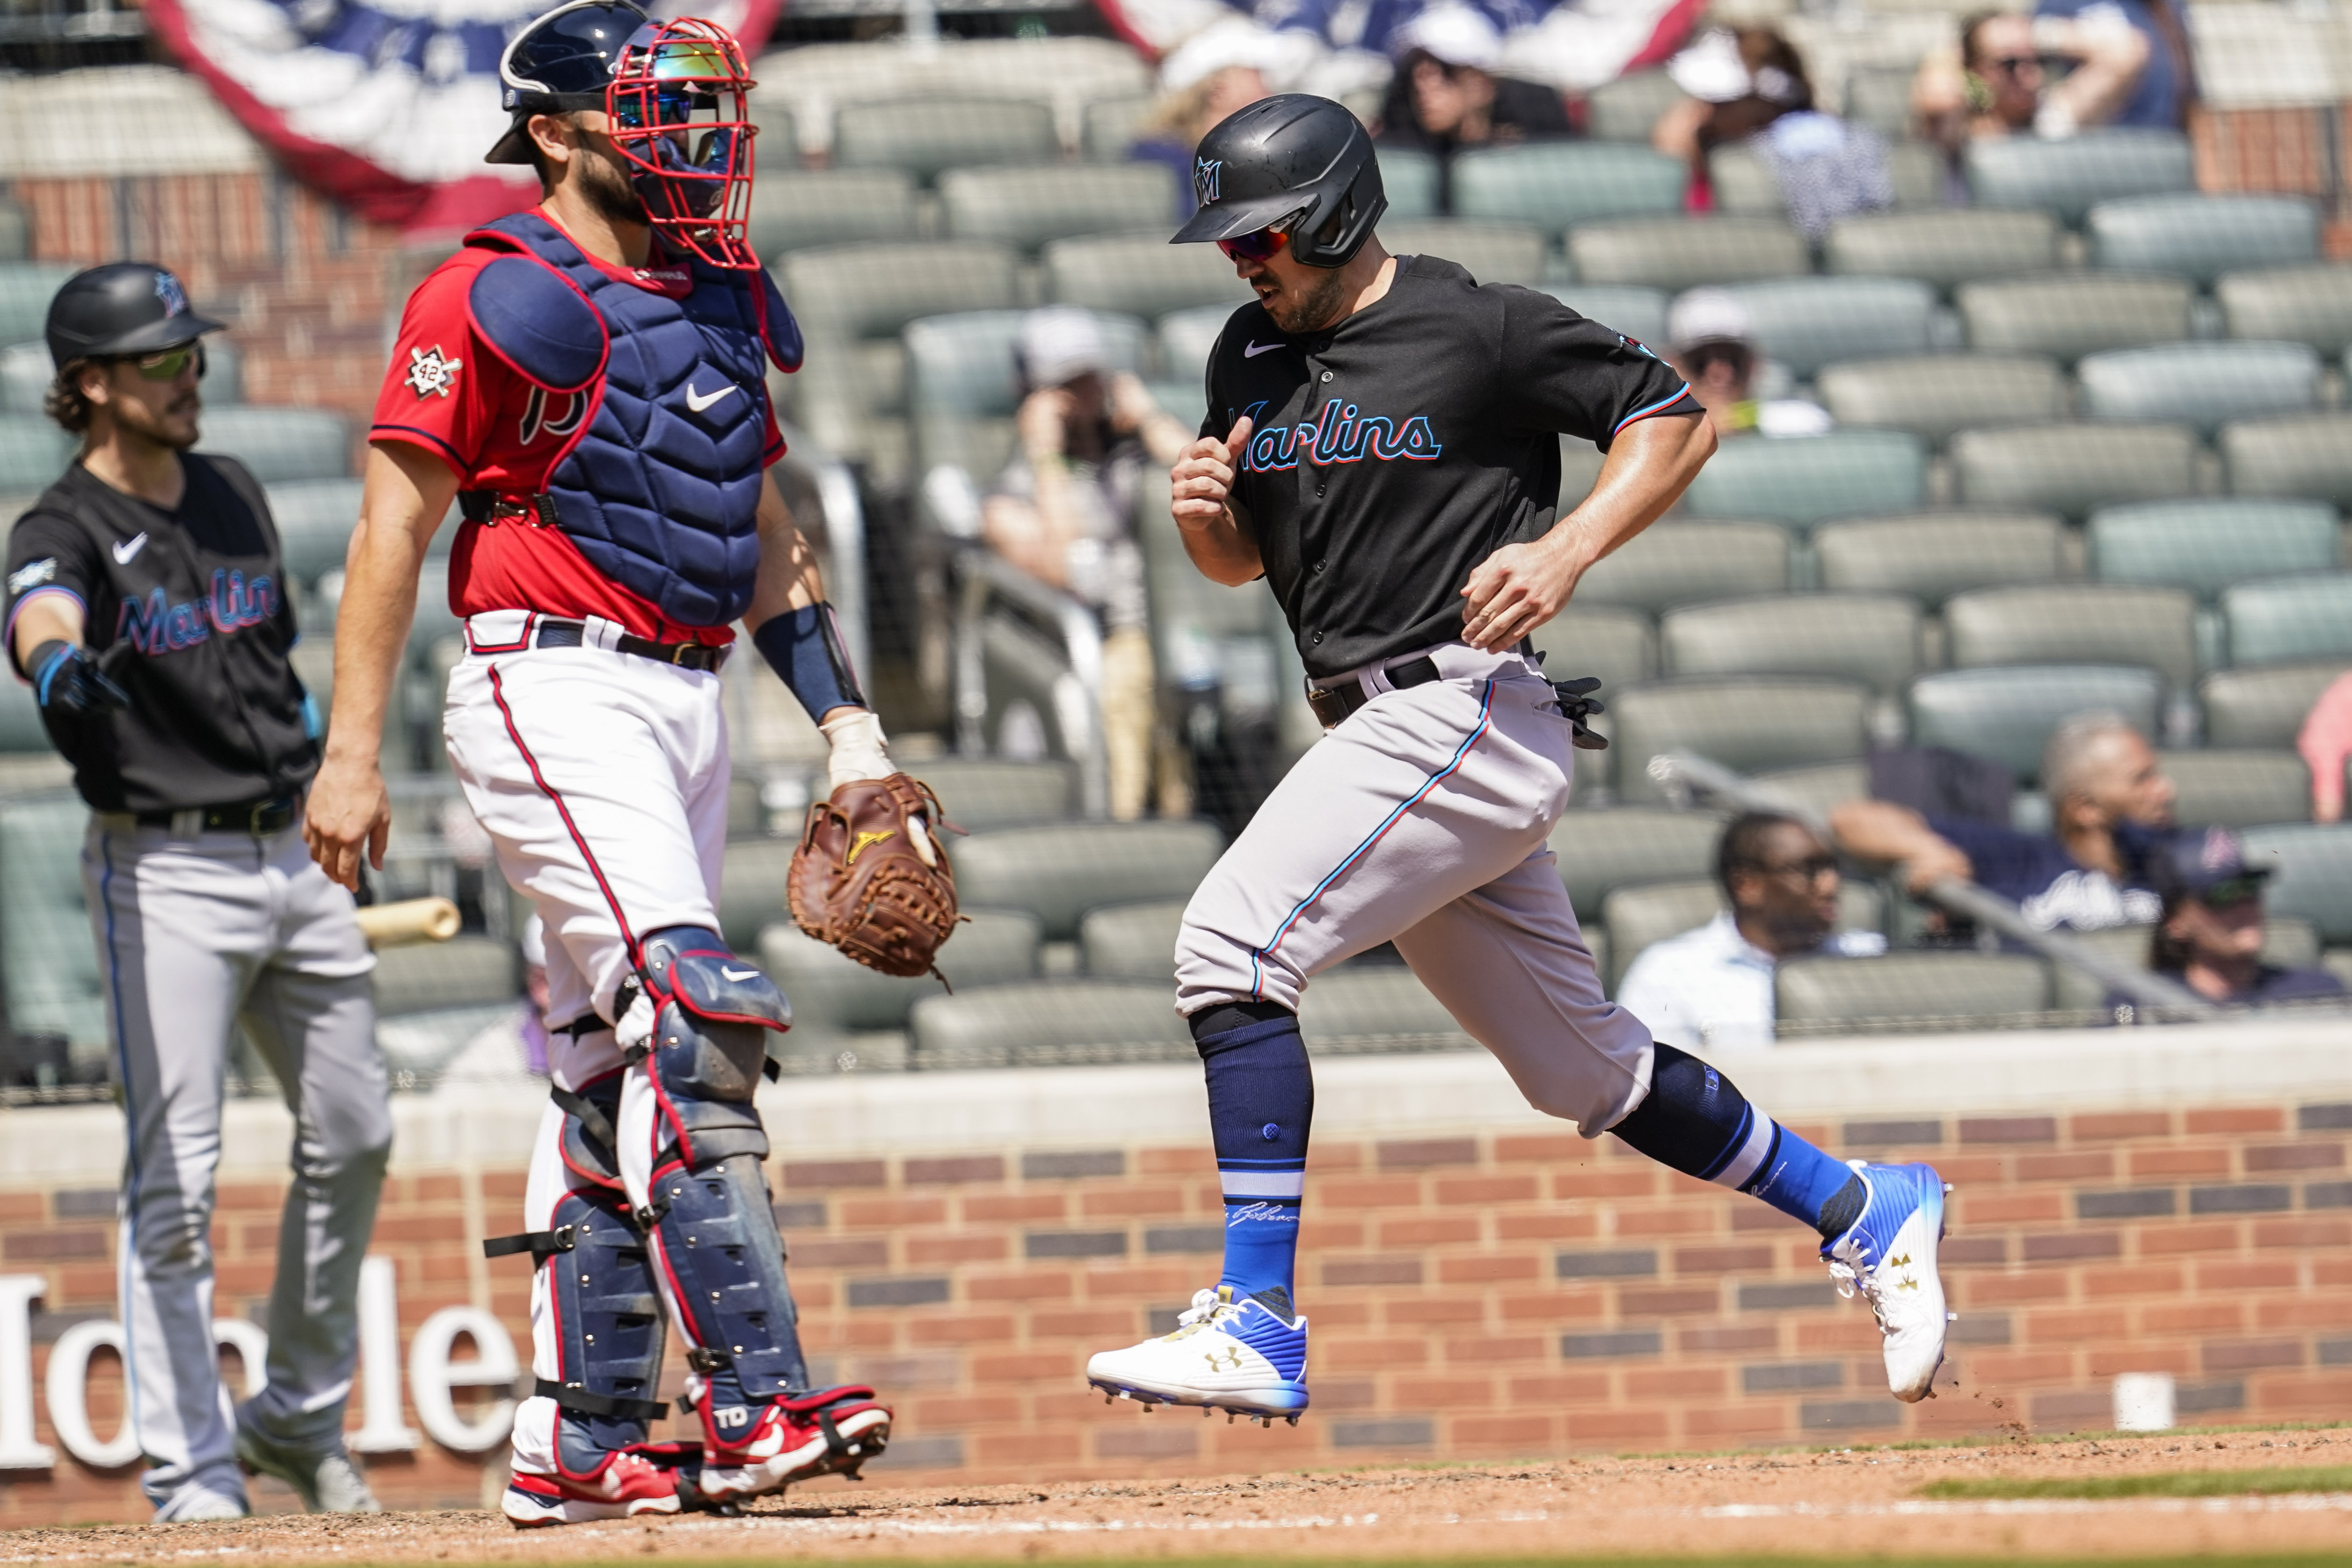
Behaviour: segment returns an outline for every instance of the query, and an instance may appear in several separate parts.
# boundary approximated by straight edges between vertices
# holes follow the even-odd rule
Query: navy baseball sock
[[[1295,1259],[1313,1098],[1311,1068],[1295,1014],[1272,1003],[1244,1003],[1210,1006],[1190,1019],[1196,1044],[1204,1061],[1213,1142],[1225,1205],[1225,1241],[1221,1284],[1232,1286],[1236,1297],[1279,1289],[1286,1303],[1295,1301]]]
[[[1704,1061],[1661,1042],[1655,1050],[1651,1090],[1641,1105],[1610,1130],[1634,1149],[1678,1171],[1757,1196],[1777,1209],[1812,1226],[1830,1240],[1843,1233],[1859,1215],[1867,1191],[1853,1171],[1755,1110],[1730,1080]]]

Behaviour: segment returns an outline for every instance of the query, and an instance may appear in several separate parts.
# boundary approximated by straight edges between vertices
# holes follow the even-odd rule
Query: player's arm
[[[379,756],[384,717],[415,614],[419,574],[430,541],[458,491],[458,475],[438,457],[405,442],[379,441],[367,453],[361,513],[347,551],[345,583],[336,625],[332,706],[322,764],[310,790],[303,832],[313,857],[331,879],[356,891],[362,857],[381,870],[392,817]]]
[[[1204,575],[1223,585],[1239,586],[1265,574],[1257,542],[1244,508],[1232,493],[1235,477],[1252,432],[1252,421],[1244,416],[1225,437],[1202,436],[1185,447],[1171,468],[1171,509],[1191,560]]]
[[[1842,803],[1830,812],[1830,824],[1839,848],[1861,859],[1903,865],[1908,889],[1916,894],[1944,876],[1973,880],[1974,869],[1969,855],[1934,831],[1921,815],[1905,806],[1877,800],[1853,800]]]
[[[128,706],[128,693],[105,671],[105,660],[84,645],[87,595],[98,581],[86,536],[56,518],[36,515],[20,521],[9,542],[7,574],[15,597],[9,607],[9,652],[17,670],[32,684],[37,701],[45,713],[112,711]]]

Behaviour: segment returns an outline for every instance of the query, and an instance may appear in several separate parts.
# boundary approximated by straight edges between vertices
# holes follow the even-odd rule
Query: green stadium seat
[[[1790,542],[1786,531],[1773,524],[1747,521],[1667,521],[1654,525],[1592,566],[1580,582],[1572,605],[1625,605],[1654,614],[1675,605],[1785,590],[1788,584]]]
[[[904,334],[909,409],[919,423],[934,418],[973,420],[1010,420],[1019,406],[1021,393],[1016,353],[1024,310],[986,310],[934,317],[908,323]],[[1139,374],[1148,371],[1148,331],[1142,322],[1131,317],[1097,315],[1107,354],[1113,370]]]
[[[1055,761],[1029,762],[949,756],[922,763],[919,775],[937,794],[948,822],[971,833],[1065,820],[1076,813],[1076,778],[1071,763]]]
[[[2077,365],[2081,412],[2086,418],[2179,421],[2209,435],[2228,420],[2308,411],[2319,405],[2321,366],[2318,355],[2305,343],[2243,342],[2184,342],[2088,355]]]
[[[1861,757],[1868,752],[1870,693],[1861,683],[1790,678],[1722,677],[1662,681],[1623,689],[1609,700],[1609,714],[1597,725],[1611,738],[1615,787],[1621,798],[1636,803],[1667,798],[1665,791],[1645,772],[1653,756],[1671,751],[1692,751],[1743,773]]]
[[[961,994],[932,994],[915,1003],[910,1016],[912,1065],[929,1069],[1072,1065],[1098,1062],[1198,1059],[1184,1022],[1174,1011],[1172,982],[1063,979],[1001,984]]]
[[[2212,286],[2230,337],[2307,342],[2323,354],[2335,355],[2352,346],[2352,267],[2339,264],[2235,272],[2223,276]]]
[[[1900,146],[1910,133],[1913,115],[1911,98],[1916,70],[1906,65],[1894,67],[1855,66],[1846,72],[1844,118],[1876,131],[1891,143]]]
[[[1161,317],[1156,328],[1164,377],[1172,380],[1184,380],[1197,384],[1204,383],[1206,368],[1216,341],[1234,311],[1234,306],[1222,303],[1174,311]]]
[[[758,178],[762,181],[797,169],[803,160],[794,117],[782,101],[754,95],[748,105],[748,112],[756,132],[754,149]]]
[[[2294,751],[2282,749],[2210,749],[2160,752],[2161,768],[2176,788],[2174,813],[2177,821],[2191,825],[2218,824],[2240,828],[2306,820],[2312,808],[2310,768]]]
[[[1060,154],[1050,107],[1043,103],[1005,99],[940,99],[844,105],[835,116],[832,163],[838,168],[883,167],[903,169],[926,184],[949,169],[992,165],[1031,165],[1054,162]]]
[[[1689,516],[1769,519],[1801,531],[1829,519],[1911,510],[1924,503],[1927,494],[1927,452],[1923,442],[1907,433],[1889,430],[1838,430],[1822,436],[1779,440],[1758,437],[1726,442],[1685,490],[1681,506]]]
[[[2196,492],[2198,443],[2194,432],[2179,424],[2134,425],[2080,422],[1963,431],[1952,437],[1948,451],[1959,500],[1973,506],[2053,510],[2073,518],[2083,518],[2100,506],[2119,502],[2186,497]]]
[[[1805,274],[1811,258],[1804,239],[1783,221],[1759,218],[1657,217],[1613,220],[1581,225],[1567,233],[1566,247],[1574,277],[1587,283],[1631,284],[1677,291],[1706,284],[1726,284]]]
[[[52,750],[31,686],[12,678],[0,682],[0,753],[16,756],[43,754]]]
[[[961,900],[967,907],[1024,910],[1039,917],[1048,941],[1075,940],[1083,912],[1098,905],[1189,896],[1223,847],[1217,830],[1206,822],[1148,821],[1129,823],[1085,822],[977,833],[955,844],[952,851]]]
[[[2274,868],[2266,891],[2265,910],[2273,918],[2297,918],[2310,921],[2329,946],[2352,942],[2352,824],[2305,824],[2255,826],[2243,834],[2248,861]]]
[[[1002,243],[1032,254],[1053,239],[1130,229],[1166,229],[1175,197],[1175,176],[1167,165],[1152,161],[1112,164],[950,170],[939,178],[939,196],[950,237]]]
[[[2327,501],[2340,509],[2352,507],[2352,414],[2314,413],[2238,421],[2224,426],[2218,440],[2230,492],[2238,495],[2297,496]]]
[[[2324,503],[2287,500],[2214,499],[2148,502],[2102,508],[2092,514],[2085,532],[2092,574],[2105,582],[2170,584],[2209,598],[2242,579],[2294,573],[2329,572],[2340,565],[2340,523],[2335,509]]]
[[[1154,101],[1150,96],[1125,95],[1091,100],[1084,106],[1081,146],[1087,159],[1097,163],[1113,163],[1124,159],[1140,135]]]
[[[1461,1048],[1473,1044],[1459,1025],[1410,969],[1400,963],[1350,962],[1323,972],[1310,981],[1300,1002],[1300,1030],[1313,1049],[1341,1052],[1391,1049]]]
[[[1811,537],[1822,587],[1836,593],[1902,594],[1934,607],[1958,592],[2000,584],[2046,582],[2063,573],[2064,525],[2049,513],[1987,511],[1931,511],[1897,517],[1858,519],[1823,525]]]
[[[1381,242],[1397,255],[1428,255],[1453,261],[1465,268],[1481,283],[1533,284],[1542,274],[1547,241],[1543,233],[1526,226],[1456,219],[1437,219],[1382,225]]]
[[[912,175],[898,169],[830,169],[761,174],[754,184],[747,232],[757,254],[772,259],[791,251],[843,244],[901,242],[914,239],[919,232],[916,185]]]
[[[1941,746],[1986,757],[2007,765],[2027,787],[2037,778],[2042,750],[2051,733],[2069,716],[2095,710],[2117,711],[2147,736],[2158,735],[2164,681],[2155,669],[2113,666],[2062,665],[1999,667],[1936,671],[1914,681],[1906,700],[1912,745]]]
[[[2352,659],[2322,659],[2294,664],[2213,671],[2200,681],[2199,697],[2207,744],[2219,747],[2293,749],[2305,717],[2327,687],[2352,668]]]
[[[89,813],[79,797],[60,792],[0,801],[0,985],[5,985],[8,1026],[16,1034],[51,1033],[66,1036],[79,1065],[110,1061],[102,977],[88,917],[80,860]]]
[[[1663,289],[1621,284],[1550,283],[1539,287],[1587,318],[1601,323],[1624,335],[1649,344],[1664,343],[1670,299]]]
[[[1728,216],[1779,217],[1786,215],[1786,200],[1770,165],[1754,150],[1751,140],[1719,144],[1709,153],[1708,163],[1715,210]],[[1896,142],[1887,147],[1887,167],[1895,210],[1916,210],[1941,206],[1944,198],[1945,165],[1940,151],[1924,142]]]
[[[1223,304],[1229,310],[1255,297],[1213,245],[1173,246],[1159,236],[1068,238],[1046,245],[1043,254],[1046,295],[1050,300],[1153,319],[1190,307]]]
[[[1971,349],[1987,353],[2042,354],[2069,362],[2103,351],[2178,342],[2190,337],[2191,287],[2183,279],[2142,274],[2084,272],[1969,282],[1958,288],[1957,299]]]
[[[939,980],[928,975],[908,978],[887,975],[862,964],[785,922],[776,922],[761,931],[757,951],[771,978],[782,989],[793,1005],[794,1028],[782,1043],[794,1046],[809,1034],[833,1035],[850,1030],[903,1029],[915,1003],[940,993]],[[937,966],[961,995],[991,985],[1035,979],[1040,931],[1034,918],[1018,911],[978,910],[956,928],[937,955]]]
[[[1598,924],[1608,895],[1620,887],[1702,878],[1711,874],[1717,840],[1727,819],[1703,811],[1673,811],[1649,805],[1601,810],[1571,810],[1563,814],[1548,838],[1563,884],[1581,921]]]
[[[287,575],[300,584],[312,584],[325,573],[343,569],[350,539],[359,516],[362,487],[359,479],[338,479],[285,483],[267,487],[267,500],[279,535],[282,565]],[[450,517],[435,531],[434,546],[445,554],[460,521]]]
[[[2049,969],[2040,959],[2017,954],[1937,951],[1893,952],[1875,958],[1804,957],[1782,962],[1775,973],[1779,1032],[1783,1039],[1814,1033],[1864,1033],[1874,1026],[1960,1029],[1994,1026],[2047,1011],[2053,1001]]]
[[[2188,137],[2169,131],[2109,129],[2084,132],[2060,141],[2021,136],[1969,142],[1963,153],[1961,168],[1978,206],[2047,209],[2069,226],[2080,226],[2095,205],[2119,198],[2193,191],[2197,184]]]
[[[2312,203],[2301,197],[2237,194],[2184,194],[2143,196],[2104,202],[2090,209],[2086,225],[2093,267],[2178,273],[2209,289],[2221,274],[2243,269],[2314,263],[2321,258],[2318,212]]]
[[[1077,939],[1083,970],[1091,977],[1166,981],[1172,975],[1176,943],[1188,900],[1168,899],[1103,906],[1087,910],[1079,922]]]
[[[2246,667],[2352,658],[2352,572],[2326,572],[2235,584],[2221,593],[2220,605],[2226,626],[2231,665]]]
[[[29,215],[15,201],[0,197],[0,261],[16,262],[26,260],[30,255],[32,238]]]
[[[46,394],[54,378],[54,365],[45,342],[34,342],[0,346],[0,416],[42,416]]]
[[[2055,420],[2065,412],[2065,380],[2055,361],[2038,356],[1967,353],[1865,360],[1828,365],[1815,378],[1816,394],[1841,426],[1905,430],[1940,446],[1963,428],[2012,424],[2021,419]]]
[[[1825,816],[1843,802],[1867,797],[1870,793],[1870,764],[1863,759],[1764,772],[1752,775],[1755,783],[1768,787],[1800,806]]]
[[[1772,279],[1731,286],[1727,290],[1747,309],[1753,338],[1765,355],[1781,363],[1797,377],[1809,379],[1822,366],[1835,361],[1925,353],[1930,347],[1937,300],[1934,289],[1913,279],[1802,277]]]
[[[197,451],[237,458],[263,484],[348,478],[353,457],[351,426],[342,415],[321,409],[244,405],[205,411]]]
[[[1649,616],[1640,609],[1587,602],[1581,593],[1559,614],[1529,635],[1550,679],[1564,680],[1593,676],[1604,681],[1604,700],[1609,689],[1654,678],[1657,673],[1657,638]]]
[[[1921,619],[1918,605],[1909,598],[1885,595],[1801,594],[1682,607],[1662,616],[1657,635],[1664,674],[1674,677],[1731,674],[1822,676],[1860,682],[1885,696],[1894,694],[1920,670]]]
[[[2187,687],[2197,675],[2194,596],[2178,588],[2098,584],[2042,584],[1990,587],[1955,595],[1943,605],[1948,655],[1954,668],[2021,665],[2135,665],[2156,670],[2175,687]]]
[[[57,264],[14,261],[0,263],[0,344],[42,340],[50,302],[58,290],[79,268]]]
[[[2058,225],[2047,213],[1949,210],[1855,216],[1832,225],[1823,243],[1825,268],[1832,274],[1895,276],[1920,279],[1948,291],[1970,281],[2044,272],[2059,264]]]
[[[0,416],[0,494],[31,497],[42,492],[59,477],[79,446],[73,437],[37,415]]]
[[[1681,213],[1690,174],[1682,160],[1647,147],[1604,142],[1549,141],[1467,151],[1457,155],[1453,167],[1454,212],[1460,217],[1528,226],[1549,234],[1599,219]]]
[[[1437,160],[1431,154],[1417,149],[1383,147],[1378,152],[1384,194],[1390,203],[1385,218],[1402,222],[1434,218],[1442,216],[1439,196],[1440,174]]]
[[[1658,118],[1685,96],[1663,68],[1651,68],[1623,75],[1592,89],[1585,97],[1587,135],[1596,142],[1637,143],[1646,148]]]

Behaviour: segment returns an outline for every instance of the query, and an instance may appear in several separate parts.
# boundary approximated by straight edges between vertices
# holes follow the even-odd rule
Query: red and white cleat
[[[623,1451],[612,1453],[593,1476],[583,1478],[522,1473],[513,1474],[502,1501],[502,1512],[516,1528],[534,1528],[649,1514],[674,1514],[681,1510],[675,1473],[638,1455]]]
[[[714,1415],[740,1415],[740,1410],[715,1414],[705,1405],[699,1408],[705,1436],[698,1466],[679,1475],[680,1489],[693,1488],[710,1503],[729,1503],[779,1490],[789,1485],[835,1472],[856,1479],[862,1465],[882,1454],[888,1441],[891,1410],[876,1402],[870,1387],[850,1385],[772,1399],[735,1435],[719,1437]]]

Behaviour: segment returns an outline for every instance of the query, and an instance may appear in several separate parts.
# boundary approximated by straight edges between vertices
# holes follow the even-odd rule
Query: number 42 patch
[[[412,348],[411,364],[405,378],[406,383],[420,399],[436,394],[445,398],[448,396],[463,362],[457,359],[446,358],[437,344],[429,349]]]

